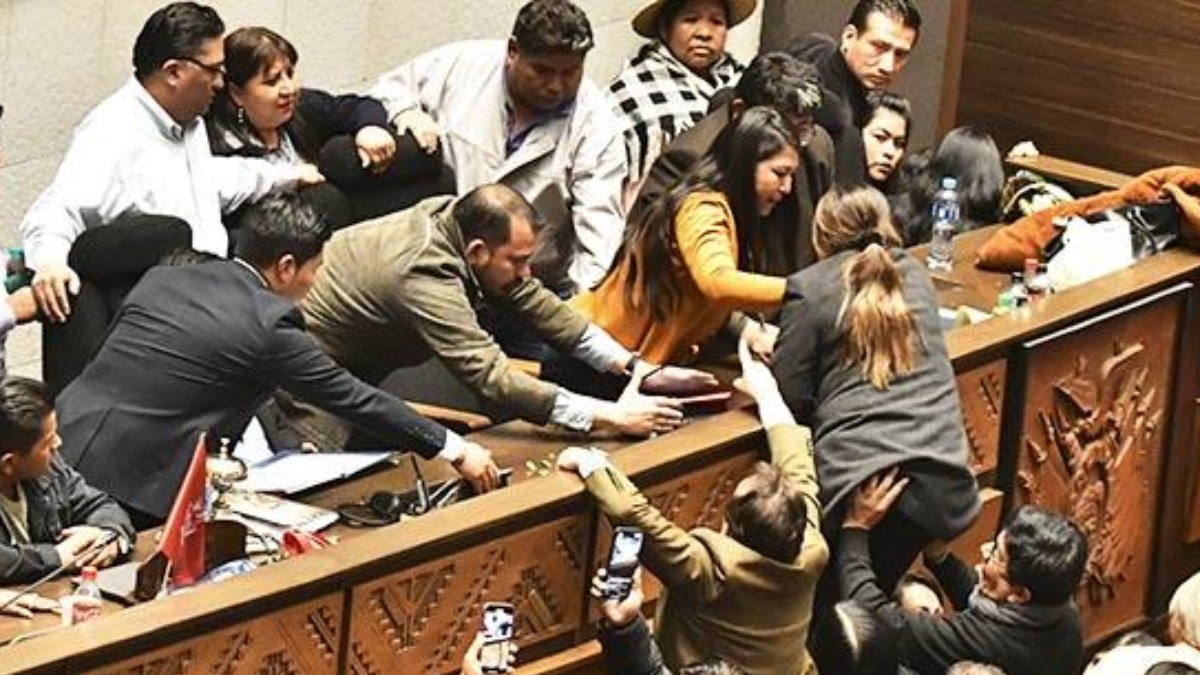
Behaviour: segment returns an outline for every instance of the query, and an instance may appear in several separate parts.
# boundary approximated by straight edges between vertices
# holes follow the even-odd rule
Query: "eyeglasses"
[[[191,57],[179,57],[178,60],[189,62],[195,65],[203,70],[213,77],[220,77],[224,78],[227,74],[225,70],[224,63],[212,64],[208,64]]]

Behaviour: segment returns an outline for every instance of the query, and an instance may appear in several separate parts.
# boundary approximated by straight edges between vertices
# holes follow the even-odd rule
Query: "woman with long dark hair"
[[[864,186],[848,191],[835,187],[817,205],[813,237],[819,261],[791,277],[773,364],[784,397],[799,419],[813,429],[825,535],[833,552],[846,509],[858,486],[881,472],[898,469],[910,482],[897,504],[871,533],[872,560],[882,587],[889,593],[924,545],[935,538],[949,540],[968,528],[980,509],[976,483],[967,463],[968,449],[954,376],[941,331],[935,288],[924,266],[900,247],[901,241],[889,218],[887,200],[876,189]]]
[[[782,303],[785,279],[764,275],[764,219],[790,191],[799,160],[798,145],[790,125],[772,108],[752,108],[715,143],[713,152],[690,171],[636,221],[630,223],[613,267],[596,290],[579,295],[572,304],[627,347],[655,363],[687,363],[728,321],[735,310],[754,312],[776,308]],[[746,321],[747,337],[758,338],[762,328],[755,321]]]
[[[933,153],[926,151],[909,157],[900,171],[907,176],[902,194],[893,202],[893,215],[897,226],[903,234],[905,243],[910,246],[930,241],[932,227],[931,205],[944,177],[954,177],[957,181],[961,212],[960,232],[998,222],[1002,187],[1005,181],[1002,159],[994,140],[985,132],[970,126],[955,128],[946,135]]]
[[[317,164],[331,184],[352,195],[352,220],[360,220],[402,209],[430,195],[452,193],[455,187],[438,154],[424,153],[411,136],[396,137],[390,128],[384,106],[375,99],[353,95],[334,96],[322,90],[301,87],[297,74],[298,52],[287,39],[265,27],[243,27],[225,36],[225,84],[207,115],[209,137],[214,154],[259,157],[275,162],[309,162]]]

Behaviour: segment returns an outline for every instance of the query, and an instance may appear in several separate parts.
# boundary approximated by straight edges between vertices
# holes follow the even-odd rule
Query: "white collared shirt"
[[[177,216],[190,224],[193,234],[193,248],[223,256],[228,250],[228,236],[220,216],[248,201],[254,201],[277,189],[294,186],[300,169],[292,165],[272,165],[263,160],[212,156],[203,120],[198,118],[185,125],[178,124],[134,77],[124,85],[93,109],[75,130],[72,141],[54,179],[28,211],[20,227],[28,264],[33,269],[52,263],[65,263],[73,241],[86,229],[107,224],[122,215],[138,213]]]

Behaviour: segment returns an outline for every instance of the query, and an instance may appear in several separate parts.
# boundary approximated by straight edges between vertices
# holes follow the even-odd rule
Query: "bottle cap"
[[[81,571],[81,579],[85,581],[95,581],[97,577],[97,568],[93,566],[84,566]]]

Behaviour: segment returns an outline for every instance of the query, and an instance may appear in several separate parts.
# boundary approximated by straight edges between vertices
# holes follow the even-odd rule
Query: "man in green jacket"
[[[721,533],[703,527],[687,531],[666,519],[600,451],[570,447],[559,454],[558,468],[578,473],[600,508],[614,525],[637,526],[646,535],[641,560],[666,588],[658,605],[657,638],[666,666],[674,672],[684,665],[717,655],[752,675],[802,675],[815,672],[805,646],[817,582],[828,560],[829,551],[820,531],[821,514],[810,430],[795,423],[767,366],[751,356],[745,340],[738,346],[744,375],[736,384],[756,399],[770,449],[771,464],[759,462],[735,489],[725,513],[725,528]]]
[[[435,357],[482,402],[486,413],[503,418],[516,417],[538,424],[552,423],[578,431],[608,428],[636,436],[674,429],[681,421],[680,405],[672,399],[642,395],[637,387],[629,388],[615,403],[584,396],[532,377],[512,364],[495,341],[479,324],[475,308],[481,302],[508,305],[555,349],[574,356],[602,373],[647,373],[653,368],[575,312],[531,275],[529,264],[536,239],[537,212],[521,195],[505,185],[495,184],[478,187],[460,199],[433,197],[410,209],[339,231],[325,248],[323,265],[303,306],[308,331],[337,362],[368,383],[378,383],[397,368],[415,366]],[[647,390],[681,393],[714,387],[717,381],[709,374],[683,368],[663,368],[649,378]],[[317,439],[319,444],[342,445],[336,432]]]

